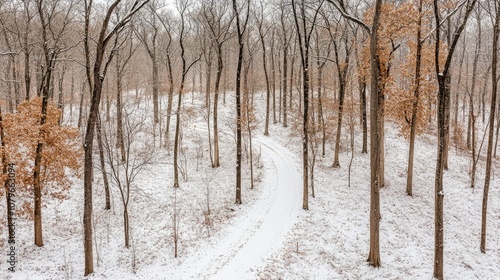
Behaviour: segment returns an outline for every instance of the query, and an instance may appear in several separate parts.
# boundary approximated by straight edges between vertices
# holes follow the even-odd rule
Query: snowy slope
[[[146,167],[134,184],[130,209],[133,246],[127,249],[123,247],[122,208],[116,188],[112,188],[114,211],[103,211],[102,180],[97,172],[94,190],[95,236],[95,273],[87,279],[400,279],[432,279],[434,204],[435,137],[429,134],[417,137],[414,178],[414,197],[405,195],[407,148],[407,141],[397,135],[398,128],[389,122],[386,126],[386,185],[381,191],[381,247],[382,267],[375,269],[366,264],[369,240],[369,155],[359,153],[361,135],[356,134],[356,147],[351,179],[351,188],[347,187],[347,168],[351,153],[347,148],[348,137],[344,135],[339,169],[331,168],[334,143],[328,143],[326,158],[318,158],[315,179],[316,198],[309,198],[310,211],[302,211],[301,139],[280,124],[270,125],[270,137],[262,136],[262,120],[254,135],[256,186],[250,190],[247,160],[244,156],[243,205],[234,205],[234,139],[232,134],[233,110],[232,98],[220,105],[221,147],[221,168],[211,169],[206,139],[208,132],[202,101],[186,95],[183,113],[190,118],[183,120],[183,162],[189,171],[177,192],[180,220],[179,258],[173,258],[172,230],[173,197],[172,178],[172,157],[159,144],[154,163]],[[450,170],[445,173],[445,276],[449,279],[497,279],[500,274],[500,192],[497,175],[493,177],[490,194],[487,247],[487,254],[479,253],[479,238],[484,162],[480,161],[475,190],[469,187],[470,155],[450,149]],[[45,248],[36,248],[32,243],[32,221],[19,220],[18,243],[18,272],[8,275],[5,262],[0,262],[0,279],[82,279],[83,271],[82,233],[83,197],[82,181],[75,178],[68,200],[60,202],[47,197],[43,202]],[[207,197],[210,198],[212,224],[209,238],[203,215]],[[141,112],[149,112],[150,100],[140,100],[137,106]],[[203,153],[196,171],[197,149],[201,142]],[[263,96],[256,96],[256,102],[263,102]],[[151,125],[147,133],[154,134]],[[0,218],[5,220],[5,213],[0,213]]]

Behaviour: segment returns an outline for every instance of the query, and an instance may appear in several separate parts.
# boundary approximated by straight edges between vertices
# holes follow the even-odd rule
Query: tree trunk
[[[214,99],[213,126],[214,150],[213,167],[220,167],[219,156],[219,148],[218,125],[218,102],[220,86],[220,82],[222,74],[223,68],[222,46],[220,44],[218,47],[218,64],[215,84],[214,95]]]
[[[14,204],[11,197],[15,197],[15,193],[11,194],[10,189],[10,183],[11,185],[10,179],[8,175],[9,173],[13,173],[15,167],[10,167],[7,161],[5,150],[5,136],[3,119],[3,115],[1,109],[1,105],[0,108],[0,143],[2,150],[2,172],[5,179],[4,185],[5,191],[7,216],[8,239],[11,244],[11,240],[15,242],[15,224],[13,224]],[[12,169],[12,172],[8,171]]]
[[[115,63],[116,69],[116,104],[117,126],[117,141],[116,146],[120,149],[121,157],[121,161],[123,164],[126,160],[125,146],[124,142],[123,121],[123,116],[122,112],[123,108],[122,99],[122,78],[121,63],[119,51],[116,54],[116,65]]]
[[[101,171],[103,178],[104,187],[105,193],[105,206],[104,210],[109,210],[111,209],[110,200],[110,194],[109,183],[107,175],[105,161],[104,154],[104,150],[102,138],[102,130],[100,114],[98,112],[96,126],[97,124],[97,138],[99,150],[99,155],[100,161]]]
[[[167,118],[166,122],[165,139],[165,145],[166,147],[169,140],[170,123],[172,111],[173,93],[174,89],[172,68],[170,54],[167,54],[167,60],[168,76],[169,82],[168,97],[167,114],[166,118]]]
[[[380,107],[383,98],[382,93],[379,87],[380,79],[380,62],[378,54],[378,28],[380,19],[382,0],[377,0],[375,6],[375,12],[371,31],[370,46],[371,75],[370,126],[370,169],[371,177],[370,182],[371,186],[370,197],[370,247],[368,259],[369,264],[375,267],[379,267],[381,263],[380,258],[379,230],[380,218],[380,202],[379,193],[380,187],[379,183],[380,177],[380,147],[381,143],[380,126],[379,122],[381,117]]]
[[[334,162],[332,166],[332,167],[336,168],[340,168],[339,159],[339,155],[340,145],[341,135],[342,123],[343,111],[345,92],[345,82],[342,77],[339,82],[339,99],[338,112],[337,125],[337,129],[335,147]],[[339,73],[339,75],[344,75],[340,73]],[[342,72],[344,71],[343,69]]]
[[[129,229],[130,229],[129,224],[128,209],[128,205],[124,205],[123,217],[124,221],[124,233],[125,247],[128,248],[130,247]]]
[[[153,77],[152,75],[153,83],[153,107],[154,119],[154,123],[157,124],[159,123],[159,76],[158,65],[156,55],[156,50],[154,50],[151,59],[152,59]],[[152,47],[155,48],[155,46]]]
[[[282,19],[283,33],[284,38],[283,51],[283,78],[282,82],[283,88],[283,98],[282,102],[283,110],[283,127],[287,127],[288,126],[287,119],[287,93],[288,95],[287,88],[287,84],[288,62],[288,46],[287,42],[288,38],[286,38],[286,31],[285,26],[283,21]],[[290,90],[291,92],[291,88],[290,86]]]
[[[249,16],[248,13],[250,3],[247,1],[247,10],[246,19],[244,25],[240,27],[240,17],[239,12],[237,8],[236,0],[232,0],[233,7],[233,11],[235,15],[237,28],[238,42],[239,47],[237,68],[236,75],[236,145],[236,199],[235,204],[242,204],[241,193],[241,152],[242,154],[241,145],[241,102],[241,74],[243,59],[244,45],[243,38],[243,34],[245,31]]]
[[[58,83],[58,87],[59,89],[57,106],[61,111],[61,115],[59,119],[59,125],[61,125],[63,120],[64,113],[63,94],[63,85],[66,68],[64,65]]]
[[[498,53],[498,44],[500,29],[500,7],[496,6],[496,11],[495,22],[493,28],[493,33],[492,76],[492,95],[490,111],[489,122],[490,122],[489,127],[487,154],[486,163],[485,182],[483,196],[482,209],[481,232],[480,249],[482,253],[486,253],[487,208],[489,188],[491,175],[492,153],[492,149],[495,119],[495,115],[497,99],[498,82],[497,77]]]
[[[414,83],[414,92],[412,108],[412,114],[410,126],[409,156],[408,158],[407,185],[406,191],[409,196],[413,196],[412,195],[413,167],[414,157],[415,133],[416,134],[417,119],[420,89],[421,65],[421,60],[422,42],[421,38],[422,20],[422,12],[423,0],[420,0],[419,3],[418,13],[418,18],[416,54],[415,78]]]
[[[438,126],[438,147],[435,178],[435,229],[434,260],[434,269],[433,276],[439,279],[443,279],[443,264],[444,242],[444,225],[443,214],[444,210],[443,203],[444,199],[443,186],[443,174],[446,164],[446,159],[447,143],[449,128],[450,75],[449,71],[453,54],[457,43],[461,33],[464,29],[468,18],[477,0],[472,0],[471,2],[467,2],[465,14],[462,21],[456,31],[448,35],[453,37],[453,41],[449,44],[449,48],[444,67],[441,70],[439,55],[440,57],[440,25],[435,30],[436,39],[435,48],[435,64],[438,83],[438,114],[437,118]],[[440,23],[440,14],[438,6],[438,1],[434,0],[433,5],[436,25]]]
[[[80,129],[83,121],[83,112],[84,94],[86,87],[87,82],[85,79],[82,83],[81,91],[80,95],[79,108],[78,118],[77,127]]]
[[[269,76],[267,70],[266,50],[264,38],[264,34],[262,32],[262,26],[259,26],[259,33],[261,41],[262,49],[263,49],[262,53],[263,63],[264,74],[266,83],[266,109],[265,126],[264,135],[268,136],[269,134],[269,124],[270,102],[270,87]]]

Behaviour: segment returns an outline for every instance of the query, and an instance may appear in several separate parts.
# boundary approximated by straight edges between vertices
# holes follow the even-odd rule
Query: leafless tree
[[[84,0],[85,10],[85,24],[84,37],[86,69],[87,82],[91,91],[91,103],[84,140],[84,215],[83,219],[84,233],[84,242],[85,264],[84,274],[85,276],[93,272],[92,220],[92,206],[93,146],[94,134],[97,120],[98,110],[101,99],[102,86],[109,65],[113,56],[113,51],[108,56],[106,61],[105,56],[110,42],[115,35],[126,26],[136,12],[137,13],[149,0],[140,1],[135,0],[126,15],[117,22],[116,25],[108,30],[111,18],[115,9],[119,6],[121,0],[115,0],[106,10],[104,19],[102,21],[98,37],[95,43],[95,51],[93,54],[93,70],[91,73],[91,64],[90,37],[89,30],[91,23],[91,14],[93,7],[93,0]]]
[[[481,234],[480,249],[482,253],[486,253],[486,241],[487,207],[489,190],[491,175],[492,155],[493,135],[496,109],[498,85],[497,67],[498,65],[498,51],[499,49],[498,44],[500,33],[500,4],[495,1],[487,1],[489,9],[492,14],[494,11],[493,35],[492,58],[492,68],[491,72],[492,82],[492,94],[489,121],[488,142],[486,164],[485,181],[482,206],[482,213]]]
[[[459,38],[465,27],[466,22],[474,7],[476,0],[467,0],[466,4],[465,12],[459,23],[458,27],[454,33],[446,57],[446,61],[443,67],[441,67],[440,59],[441,35],[441,16],[438,1],[434,0],[433,3],[436,28],[435,29],[436,44],[435,47],[435,64],[439,90],[438,95],[438,154],[436,162],[435,187],[435,244],[434,267],[433,276],[439,279],[443,279],[444,234],[443,205],[444,198],[443,187],[443,173],[445,165],[445,153],[447,146],[447,142],[449,127],[449,109],[450,89],[450,70],[453,54]]]

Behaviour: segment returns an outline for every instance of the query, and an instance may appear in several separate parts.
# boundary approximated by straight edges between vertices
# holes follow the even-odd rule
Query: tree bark
[[[408,159],[407,184],[406,192],[410,196],[412,196],[413,168],[414,156],[415,137],[417,122],[417,118],[419,101],[420,89],[421,67],[421,62],[422,42],[421,38],[422,24],[422,12],[423,0],[420,0],[418,8],[417,34],[416,57],[415,73],[414,88],[414,92],[412,108],[412,114],[410,126],[409,156]]]
[[[380,178],[380,148],[381,142],[380,127],[381,115],[380,108],[383,97],[379,85],[381,83],[380,66],[380,61],[378,51],[378,28],[380,20],[382,0],[377,0],[375,6],[375,12],[372,25],[370,37],[370,51],[371,73],[370,128],[370,170],[371,175],[370,208],[370,248],[367,261],[374,267],[379,267],[381,263],[380,256],[379,230],[380,224],[380,186],[379,182]]]
[[[241,152],[242,154],[241,145],[241,134],[242,130],[241,125],[242,120],[241,115],[241,74],[243,59],[244,44],[243,39],[244,32],[245,32],[249,16],[248,11],[249,13],[250,0],[247,1],[247,12],[245,21],[242,27],[240,21],[240,14],[238,10],[236,0],[232,1],[233,6],[233,10],[236,20],[237,31],[239,51],[238,52],[238,60],[236,72],[236,140],[236,198],[235,204],[242,204],[241,193]]]
[[[444,243],[444,225],[443,214],[444,210],[443,175],[445,167],[448,132],[449,120],[450,73],[449,71],[453,54],[460,35],[464,28],[468,18],[476,2],[476,0],[467,3],[466,11],[463,20],[458,28],[453,34],[453,39],[451,42],[444,66],[440,68],[440,47],[441,43],[440,39],[440,15],[438,5],[438,0],[433,0],[435,22],[438,25],[435,30],[436,43],[435,46],[435,64],[438,83],[438,114],[437,118],[438,126],[438,147],[436,164],[435,183],[435,229],[434,260],[434,267],[433,276],[439,279],[443,279],[443,265]]]
[[[482,209],[481,232],[480,249],[482,253],[486,253],[486,241],[487,219],[487,209],[488,197],[491,175],[492,153],[493,138],[495,123],[495,116],[497,99],[498,83],[497,76],[498,54],[498,45],[500,30],[500,8],[497,4],[496,9],[495,22],[493,28],[492,67],[492,95],[489,120],[489,128],[487,154],[486,162],[485,183],[483,193]]]

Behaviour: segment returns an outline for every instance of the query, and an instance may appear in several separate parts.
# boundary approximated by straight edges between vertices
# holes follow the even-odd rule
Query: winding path
[[[207,251],[198,253],[183,262],[182,268],[185,273],[183,279],[210,279],[214,280],[257,279],[256,268],[265,266],[267,259],[284,245],[286,235],[293,227],[301,210],[301,181],[300,168],[290,151],[269,137],[260,136],[255,138],[255,147],[260,146],[267,169],[264,181],[259,186],[262,190],[262,195],[248,211],[247,216],[239,218],[236,223],[228,228],[225,235],[218,237]]]
[[[300,186],[301,178],[296,167],[296,161],[292,158],[287,150],[279,144],[271,139],[266,137],[260,137],[256,139],[261,145],[263,153],[273,161],[277,172],[277,185],[274,186],[277,190],[261,223],[258,229],[223,268],[219,270],[213,279],[255,279],[255,275],[252,275],[252,269],[258,266],[264,260],[277,250],[282,247],[286,233],[291,230],[297,219],[298,212],[300,211]]]

